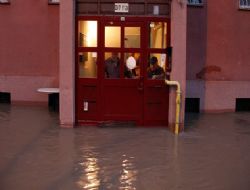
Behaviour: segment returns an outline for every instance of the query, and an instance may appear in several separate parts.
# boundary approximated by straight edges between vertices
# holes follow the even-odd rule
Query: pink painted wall
[[[206,33],[207,27],[207,6],[204,0],[204,5],[202,6],[188,6],[187,9],[187,80],[192,80],[196,79],[196,75],[204,68],[206,61],[206,47],[207,43],[206,39],[207,31]]]
[[[60,2],[60,68],[60,97],[60,123],[62,127],[73,127],[75,122],[75,52],[75,24],[74,1],[70,0],[64,0]]]
[[[187,74],[187,89],[186,91],[187,97],[194,98],[200,98],[200,110],[206,112],[214,112],[235,111],[236,98],[250,98],[250,77],[249,73],[250,69],[250,44],[246,37],[250,35],[250,26],[249,22],[250,18],[250,11],[244,10],[239,10],[239,2],[234,0],[210,0],[205,2],[204,10],[201,8],[205,13],[198,13],[201,15],[206,14],[206,29],[205,48],[200,44],[204,42],[194,43],[195,40],[191,31],[195,31],[199,34],[198,29],[203,33],[203,28],[189,28],[189,27],[194,25],[188,25],[188,37],[190,38],[188,46],[191,46],[190,42],[196,45],[195,49],[201,48],[203,53],[205,49],[205,61],[203,67],[196,55],[189,50],[187,57],[188,61]],[[194,22],[190,20],[196,14],[196,9],[189,7],[188,10],[188,22]],[[194,60],[194,64],[192,68],[191,59]],[[200,72],[198,72],[198,79],[196,72],[201,68]],[[202,25],[201,21],[198,22]]]
[[[238,9],[238,1],[232,0],[222,0],[220,1],[214,0],[204,1],[204,6],[199,7],[193,6],[188,6],[187,15],[187,80],[197,80],[195,79],[209,80],[242,81],[249,80],[250,76],[248,72],[250,69],[250,64],[248,64],[250,57],[250,44],[248,40],[246,40],[250,32],[250,26],[249,22],[250,16],[250,11],[243,11]]]
[[[208,0],[208,5],[207,40],[208,41],[207,48],[207,59],[206,61],[207,65],[216,65],[222,70],[207,77],[207,80],[216,80],[239,81],[249,81],[250,79],[249,70],[250,72],[250,45],[249,41],[250,27],[250,11],[238,10],[238,1],[232,0]]]
[[[187,14],[187,10],[186,3],[185,3],[181,1],[172,1],[171,6],[171,46],[173,47],[172,62],[172,71],[170,75],[170,80],[178,81],[180,84],[182,93],[181,100],[181,108],[180,121],[182,127],[184,123],[185,98],[186,86],[186,28]],[[174,126],[175,122],[176,104],[176,87],[171,85],[170,89],[169,112],[169,125],[170,127]]]
[[[35,0],[26,0],[24,1],[11,1],[11,5],[0,5],[0,74],[0,91],[11,92],[12,101],[47,101],[47,97],[36,92],[36,89],[42,87],[58,87],[59,83],[59,5],[48,5],[48,0],[33,1]]]

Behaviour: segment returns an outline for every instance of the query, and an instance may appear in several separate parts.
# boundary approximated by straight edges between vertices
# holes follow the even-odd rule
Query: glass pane
[[[121,47],[121,28],[119,27],[110,26],[106,26],[105,29],[105,47]]]
[[[140,31],[140,27],[125,27],[125,38],[124,36],[125,44],[125,48],[140,48],[140,38],[141,40]]]
[[[150,26],[150,45],[149,43],[150,48],[162,48],[162,49],[167,47],[166,42],[167,44],[167,38],[166,40],[167,34],[167,23],[163,22],[151,22],[149,28]]]
[[[78,58],[79,74],[79,78],[97,78],[97,52],[81,52],[78,54]]]
[[[166,62],[166,54],[162,54],[156,53],[158,54],[150,54],[150,56],[147,71],[147,75],[148,79],[161,79],[161,80],[165,79]]]
[[[140,77],[140,54],[138,53],[125,53],[124,58],[125,67],[124,70],[124,77],[127,79],[136,79]]]
[[[106,52],[105,55],[105,78],[112,78],[112,79],[116,78],[120,78],[120,53],[114,52]]]
[[[78,24],[79,29],[78,34],[78,46],[81,47],[97,47],[97,21],[79,21]]]

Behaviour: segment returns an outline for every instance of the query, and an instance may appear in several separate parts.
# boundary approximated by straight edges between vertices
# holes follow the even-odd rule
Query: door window
[[[124,78],[127,79],[136,79],[140,77],[141,76],[140,69],[140,53],[125,53],[124,58],[124,64],[125,62],[124,71]]]
[[[165,49],[167,46],[167,39],[166,41],[167,33],[167,23],[165,22],[150,22],[149,26],[150,36],[149,47],[152,48],[158,48]]]
[[[155,53],[151,53],[148,61],[147,74],[148,79],[154,79],[163,80],[165,79],[166,61],[166,54]]]
[[[79,78],[97,78],[97,52],[79,52],[78,55],[78,62]]]
[[[121,64],[120,60],[121,58],[120,53],[114,52],[105,52],[105,78],[111,79],[115,79],[120,78],[120,64]]]
[[[124,32],[124,44],[125,48],[140,48],[140,43],[141,43],[140,41],[141,37],[140,32],[141,34],[140,27],[125,27]]]
[[[97,21],[79,21],[78,24],[78,47],[97,47]]]
[[[105,47],[114,47],[112,48],[117,47],[115,48],[121,47],[121,27],[117,26],[106,26],[105,29]]]

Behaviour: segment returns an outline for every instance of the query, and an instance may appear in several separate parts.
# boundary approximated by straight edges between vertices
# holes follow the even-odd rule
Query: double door
[[[107,121],[133,121],[140,125],[167,125],[168,121],[168,89],[164,82],[168,68],[166,49],[169,43],[169,32],[167,20],[153,20],[130,18],[121,17],[83,18],[78,17],[77,30],[77,43],[76,86],[76,113],[78,123],[83,123]],[[152,64],[152,60],[157,60],[157,69],[155,72]],[[156,77],[157,74],[162,76]]]

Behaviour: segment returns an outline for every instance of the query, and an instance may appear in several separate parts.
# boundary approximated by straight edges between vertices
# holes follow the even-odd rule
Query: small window
[[[48,0],[48,4],[53,4],[51,5],[55,4],[56,4],[56,5],[60,3],[60,0]]]
[[[0,103],[5,103],[10,104],[11,102],[11,94],[7,92],[0,92]]]
[[[250,0],[239,0],[239,8],[242,9],[249,9],[250,11]]]
[[[10,4],[10,0],[0,0],[0,4]]]
[[[185,101],[185,112],[195,113],[199,113],[200,111],[200,98],[186,98]]]
[[[188,0],[188,5],[199,6],[203,5],[203,1],[201,0]]]
[[[250,110],[250,98],[236,98],[236,104],[235,111],[238,112],[249,112]]]

